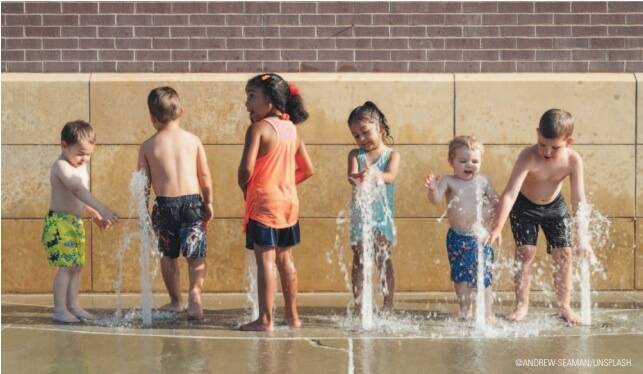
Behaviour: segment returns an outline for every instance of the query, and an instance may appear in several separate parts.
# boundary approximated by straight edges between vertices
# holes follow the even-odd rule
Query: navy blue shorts
[[[286,228],[278,229],[267,226],[251,219],[248,223],[246,229],[246,248],[254,251],[254,243],[259,246],[280,247],[290,247],[296,245],[300,242],[300,230],[298,222],[294,225]]]
[[[178,258],[180,254],[188,258],[200,258],[206,256],[207,242],[207,232],[203,225],[201,196],[197,194],[174,197],[157,197],[151,217],[153,226],[158,237],[158,248],[164,257]]]
[[[447,235],[447,247],[448,257],[451,269],[451,280],[456,283],[467,282],[470,288],[477,288],[477,254],[478,244],[475,236],[468,233],[462,233],[450,228]],[[485,288],[490,287],[492,282],[492,264],[494,257],[493,249],[488,245],[483,248],[484,260],[484,284]]]

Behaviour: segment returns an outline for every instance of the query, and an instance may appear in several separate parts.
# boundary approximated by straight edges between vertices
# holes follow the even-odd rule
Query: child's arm
[[[145,190],[145,207],[149,206],[149,200],[151,180],[151,175],[149,165],[145,156],[144,150],[143,149],[144,145],[141,145],[139,149],[139,154],[137,164],[137,170],[145,174],[146,178],[146,182],[147,184]]]
[[[492,229],[484,244],[493,246],[496,241],[499,246],[501,243],[501,231],[507,219],[524,181],[529,171],[529,157],[526,151],[522,151],[519,156],[513,168],[511,175],[495,209]]]
[[[238,170],[238,184],[245,197],[246,187],[249,181],[255,166],[257,156],[259,151],[261,138],[261,133],[257,123],[253,123],[248,129],[246,133],[245,142],[241,161]]]
[[[359,173],[359,167],[357,157],[357,149],[354,149],[349,152],[347,162],[347,176],[348,180],[351,185],[357,185],[362,183],[368,171],[368,168],[366,168]]]
[[[198,139],[197,146],[197,175],[202,195],[204,207],[203,211],[204,215],[203,219],[205,224],[213,219],[213,205],[212,186],[212,182],[204,147],[201,141]]]
[[[295,180],[297,185],[310,177],[314,174],[314,170],[312,162],[307,152],[303,138],[302,138],[298,128],[297,127],[298,143],[298,148],[295,157],[296,165]]]
[[[382,178],[385,183],[394,183],[396,177],[399,169],[400,159],[400,154],[395,150],[391,150],[391,157],[388,163],[387,169],[382,173]]]
[[[591,212],[587,204],[584,186],[584,171],[582,158],[574,152],[571,152],[570,158],[572,170],[570,176],[571,193],[572,211],[576,221],[576,225],[578,232],[578,237],[581,238],[589,232],[589,216]],[[579,240],[577,251],[581,257],[587,257],[591,260],[596,260],[589,240]],[[581,208],[581,205],[585,205],[585,209]]]
[[[427,177],[426,177],[424,185],[427,189],[427,196],[430,202],[434,204],[438,204],[445,198],[448,187],[448,178],[445,176],[435,176],[431,171]]]
[[[110,225],[116,222],[118,218],[115,213],[98,201],[84,185],[80,177],[75,172],[74,168],[64,161],[60,160],[53,164],[53,173],[61,182],[73,195],[87,206],[95,210],[100,215],[100,219],[104,221],[105,224]]]
[[[489,178],[485,176],[486,184],[484,193],[485,201],[488,205],[488,209],[491,211],[491,215],[488,218],[487,223],[493,223],[495,216],[495,211],[499,203],[499,199],[498,195],[493,187]]]

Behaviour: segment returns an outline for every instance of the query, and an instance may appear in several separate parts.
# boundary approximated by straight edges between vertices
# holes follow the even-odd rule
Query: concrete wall
[[[491,176],[495,188],[501,193],[519,149],[535,140],[538,117],[550,107],[563,107],[575,115],[576,123],[574,148],[585,158],[588,197],[611,222],[611,240],[595,249],[606,270],[606,278],[595,277],[594,284],[597,289],[643,289],[643,250],[643,231],[635,219],[643,214],[642,158],[643,135],[637,129],[643,107],[639,74],[378,74],[294,73],[285,77],[299,85],[311,116],[303,126],[304,136],[316,168],[316,175],[300,187],[302,244],[295,249],[301,291],[345,291],[344,278],[337,263],[337,252],[342,252],[347,265],[351,265],[346,225],[336,225],[336,217],[349,206],[350,188],[344,177],[347,152],[354,146],[345,122],[350,109],[368,99],[375,101],[390,119],[396,148],[402,157],[395,201],[399,243],[394,252],[398,290],[419,291],[451,290],[445,246],[446,222],[439,220],[443,209],[432,206],[426,201],[423,180],[429,169],[442,174],[451,171],[446,160],[447,142],[456,134],[473,134],[486,144],[482,172]],[[97,133],[97,146],[91,162],[91,193],[117,211],[122,220],[113,230],[103,232],[87,221],[88,254],[82,282],[83,291],[112,292],[117,273],[116,253],[122,248],[123,239],[136,228],[136,216],[129,208],[128,184],[135,167],[138,144],[153,133],[146,108],[146,95],[152,87],[169,84],[177,89],[185,105],[184,127],[200,136],[206,148],[214,184],[215,218],[209,229],[208,270],[205,285],[207,291],[238,291],[244,289],[244,238],[241,231],[243,199],[236,185],[236,173],[248,120],[244,105],[244,82],[251,76],[240,74],[2,74],[2,292],[50,292],[54,269],[48,266],[40,242],[42,218],[49,206],[49,166],[59,154],[58,135],[65,121],[80,118],[90,120]],[[123,273],[123,290],[139,290],[136,239],[127,250]],[[551,282],[549,263],[541,233],[538,260],[543,269],[542,279]],[[507,227],[503,247],[496,252],[501,261],[514,257],[511,235]],[[513,288],[508,268],[497,271],[496,289],[507,290]],[[154,287],[163,290],[159,273]],[[564,192],[569,199],[568,184]]]

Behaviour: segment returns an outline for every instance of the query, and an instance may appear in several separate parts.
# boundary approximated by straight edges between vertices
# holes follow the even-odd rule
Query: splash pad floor
[[[135,294],[122,295],[123,317],[116,319],[114,314],[118,301],[114,295],[88,294],[81,295],[81,305],[98,315],[98,321],[72,325],[52,324],[51,319],[51,295],[2,295],[2,372],[11,373],[359,373],[446,373],[471,372],[509,373],[518,372],[625,373],[643,373],[643,360],[640,349],[643,343],[643,291],[615,292],[593,292],[593,322],[591,326],[567,327],[556,315],[552,295],[534,292],[529,316],[526,321],[514,323],[503,320],[499,315],[511,310],[513,296],[499,291],[495,309],[499,321],[495,327],[479,332],[472,323],[453,320],[452,313],[456,307],[452,293],[397,293],[395,313],[385,319],[377,318],[373,330],[363,331],[356,319],[347,316],[348,294],[301,294],[298,299],[304,328],[292,330],[283,325],[282,299],[277,300],[275,333],[247,333],[236,330],[238,324],[248,321],[245,294],[204,294],[205,320],[198,323],[188,321],[186,315],[155,311],[151,328],[143,328],[139,309],[140,296]],[[155,294],[155,305],[162,305],[168,298],[162,294]]]

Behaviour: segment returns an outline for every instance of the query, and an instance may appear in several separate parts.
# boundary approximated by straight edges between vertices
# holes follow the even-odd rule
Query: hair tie
[[[300,93],[299,88],[294,85],[289,83],[288,86],[290,94],[290,96],[298,96]]]
[[[287,113],[283,113],[278,117],[282,120],[289,120],[289,114]]]

